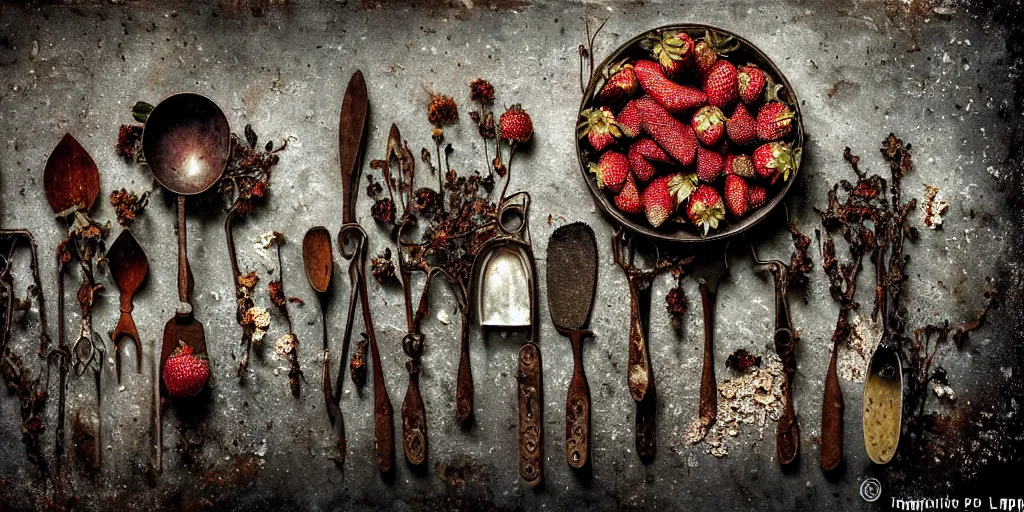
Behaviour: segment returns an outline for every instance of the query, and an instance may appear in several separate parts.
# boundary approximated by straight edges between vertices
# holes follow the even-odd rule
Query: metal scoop
[[[143,283],[148,275],[149,266],[146,254],[130,230],[125,228],[107,251],[108,266],[120,293],[120,319],[110,336],[114,346],[116,373],[119,384],[121,380],[121,360],[120,343],[125,336],[133,341],[136,352],[136,372],[141,374],[142,356],[141,341],[132,315],[134,294]]]
[[[899,349],[893,341],[889,331],[888,318],[888,288],[881,283],[885,272],[882,255],[883,251],[879,251],[876,264],[878,283],[878,312],[881,316],[882,330],[881,340],[870,360],[864,384],[863,399],[863,429],[865,448],[871,461],[877,464],[887,464],[895,455],[899,441],[901,425],[903,380]]]
[[[167,359],[181,343],[192,347],[194,355],[207,355],[205,336],[202,324],[195,319],[190,301],[190,271],[187,259],[185,205],[186,196],[202,193],[215,184],[224,173],[230,154],[230,129],[225,115],[212,100],[198,94],[184,93],[170,96],[155,107],[148,118],[144,129],[142,145],[145,158],[157,181],[170,192],[177,194],[178,262],[178,295],[180,303],[175,315],[165,325],[160,363],[161,375]]]
[[[316,226],[307,231],[303,239],[303,258],[306,275],[310,285],[317,294],[320,303],[323,332],[323,371],[322,386],[329,420],[331,425],[335,424],[336,417],[340,416],[331,383],[330,372],[329,338],[327,328],[327,305],[329,296],[328,292],[333,278],[333,258],[331,234],[324,226]],[[341,378],[339,374],[338,386],[339,396],[341,389]],[[344,428],[341,429],[340,439],[344,442]],[[340,354],[343,361],[345,354]]]
[[[582,357],[582,341],[585,336],[593,336],[592,332],[583,328],[587,325],[591,312],[595,294],[597,274],[597,249],[595,236],[591,226],[578,222],[557,228],[549,239],[546,270],[548,305],[550,314],[557,331],[570,337],[573,355],[574,368],[566,400],[566,454],[569,465],[574,468],[584,467],[589,459],[591,399],[589,386],[585,375]]]

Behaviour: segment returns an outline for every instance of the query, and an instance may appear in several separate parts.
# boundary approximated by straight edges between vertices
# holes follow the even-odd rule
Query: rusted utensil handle
[[[821,466],[823,470],[830,471],[838,467],[842,460],[843,434],[843,414],[844,406],[842,393],[839,383],[836,369],[838,344],[834,344],[825,381],[821,425]]]
[[[418,466],[425,462],[427,451],[427,434],[424,404],[420,393],[419,380],[420,369],[418,363],[413,360],[407,363],[409,373],[409,384],[402,407],[403,439],[403,446],[407,460],[411,465]]]
[[[589,456],[591,402],[590,390],[584,370],[582,355],[582,341],[585,336],[592,336],[591,331],[582,331],[576,330],[569,333],[573,353],[574,369],[568,389],[566,404],[566,454],[569,465],[574,468],[582,468],[587,464]]]
[[[537,343],[527,342],[521,348],[519,354],[519,366],[517,377],[519,392],[518,402],[519,408],[519,436],[520,474],[526,484],[532,487],[538,485],[542,480],[542,410],[541,355]]]
[[[362,275],[360,275],[358,290],[362,305],[364,320],[364,326],[367,331],[371,352],[373,368],[375,412],[375,445],[379,470],[383,473],[390,473],[393,468],[394,455],[393,408],[386,389],[377,341],[375,337],[365,283]]]
[[[182,195],[178,195],[177,200],[178,272],[177,284],[180,304],[177,313],[178,317],[191,315],[192,309],[189,300],[189,270],[187,256],[187,236],[185,214],[185,204],[186,198]]]
[[[651,377],[650,373],[648,351],[644,321],[641,311],[641,299],[649,302],[649,286],[642,290],[641,278],[630,275],[627,279],[629,287],[630,301],[630,328],[628,354],[627,381],[633,399],[638,402],[643,400],[647,392]],[[641,291],[646,291],[641,298]]]
[[[800,436],[798,423],[793,404],[792,383],[795,372],[794,333],[786,323],[787,327],[777,327],[774,337],[775,348],[784,365],[785,379],[782,385],[784,396],[784,409],[777,426],[777,453],[780,463],[785,465],[793,463],[799,453]],[[781,322],[777,319],[776,326],[788,322],[788,301],[781,305],[786,309],[786,319]]]
[[[652,383],[643,401],[637,403],[635,426],[635,446],[638,455],[642,462],[646,464],[652,462],[655,457],[657,445],[656,419],[657,399],[656,386]]]
[[[457,379],[456,396],[456,405],[457,421],[461,424],[466,424],[471,418],[473,411],[474,388],[472,379],[469,350],[469,322],[467,313],[463,313],[460,340],[460,356]]]
[[[702,280],[699,286],[701,295],[704,325],[704,345],[703,362],[699,400],[699,417],[706,425],[710,425],[714,422],[717,412],[717,386],[715,378],[713,363],[713,344],[715,296],[706,283]]]

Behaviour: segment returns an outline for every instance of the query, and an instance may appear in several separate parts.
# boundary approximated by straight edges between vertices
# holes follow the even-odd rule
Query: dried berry
[[[395,219],[395,206],[393,201],[389,198],[384,198],[376,201],[372,207],[371,212],[374,219],[379,222],[386,224],[392,224]]]
[[[752,355],[745,349],[738,349],[726,359],[726,365],[727,367],[741,373],[745,373],[749,370],[754,369],[760,366],[762,361],[761,357]]]
[[[145,192],[140,196],[133,192],[129,192],[123,188],[117,191],[112,191],[110,195],[110,203],[114,207],[118,223],[123,227],[128,228],[134,223],[138,214],[146,207],[150,195],[149,191]]]
[[[383,252],[375,257],[371,258],[371,267],[372,273],[377,282],[383,285],[394,284],[398,283],[395,266],[392,260],[392,254],[390,248],[385,248]]]
[[[431,100],[428,109],[428,119],[430,123],[436,127],[440,127],[452,124],[458,119],[458,111],[457,106],[453,98],[439,94],[431,94]]]
[[[362,338],[358,343],[355,351],[352,356],[350,364],[350,374],[352,382],[359,388],[363,387],[367,380],[366,354],[369,341],[366,333],[361,333]]]
[[[141,146],[143,130],[143,125],[121,125],[119,129],[118,138],[116,149],[118,155],[127,158],[134,158],[142,156]]]
[[[472,101],[480,103],[483,106],[488,106],[493,104],[494,100],[494,86],[482,78],[477,78],[470,83],[470,96]]]

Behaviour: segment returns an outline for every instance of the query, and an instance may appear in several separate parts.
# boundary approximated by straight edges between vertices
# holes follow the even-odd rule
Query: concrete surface
[[[274,357],[271,341],[285,328],[279,317],[241,387],[235,374],[240,351],[222,217],[188,219],[197,316],[206,326],[213,367],[210,409],[185,432],[205,441],[191,465],[180,461],[181,422],[170,408],[164,419],[164,473],[150,475],[150,367],[116,385],[110,359],[103,384],[103,469],[94,476],[66,464],[73,491],[87,509],[384,508],[398,510],[449,508],[552,509],[779,509],[856,510],[888,507],[890,497],[912,498],[933,490],[951,496],[980,488],[993,497],[1019,497],[1021,491],[981,481],[1019,463],[1019,429],[996,432],[1012,441],[964,482],[942,479],[961,459],[924,460],[914,479],[886,478],[886,468],[872,468],[861,447],[859,383],[846,381],[845,472],[825,476],[817,465],[820,404],[835,315],[816,249],[810,286],[793,294],[795,325],[802,331],[795,399],[803,434],[798,468],[783,472],[775,459],[774,424],[743,427],[723,459],[683,440],[684,429],[696,415],[702,335],[696,285],[686,282],[691,306],[681,337],[673,333],[663,307],[669,276],[655,284],[650,332],[659,399],[657,459],[645,467],[633,453],[633,407],[625,382],[628,299],[625,278],[610,257],[611,226],[599,216],[581,178],[572,147],[578,88],[577,45],[584,41],[582,17],[611,18],[596,45],[598,59],[635,34],[668,22],[703,22],[741,33],[771,56],[797,89],[809,140],[799,180],[786,201],[789,217],[808,235],[821,225],[811,207],[823,204],[829,184],[852,175],[842,160],[843,146],[852,147],[869,171],[887,172],[876,148],[890,130],[913,145],[916,169],[904,182],[908,196],[922,198],[924,182],[938,187],[950,206],[942,231],[924,229],[919,211],[913,216],[922,238],[906,250],[912,257],[907,295],[911,328],[944,318],[957,322],[971,318],[989,287],[1005,291],[1004,303],[961,352],[949,347],[939,355],[958,397],[952,406],[929,402],[947,415],[966,405],[1014,422],[1019,410],[1020,355],[1017,290],[1021,283],[1019,214],[1013,210],[1020,175],[1011,158],[1020,146],[1019,82],[1010,32],[1019,28],[1002,7],[898,1],[830,2],[521,2],[360,5],[356,2],[86,2],[76,5],[0,4],[0,226],[32,228],[40,243],[52,333],[56,307],[51,251],[61,235],[42,194],[41,177],[47,155],[67,131],[89,150],[102,171],[103,196],[94,218],[114,221],[106,196],[113,188],[148,189],[152,178],[145,166],[127,164],[113,152],[119,124],[132,122],[128,107],[181,91],[202,92],[221,105],[237,133],[249,122],[263,140],[295,137],[273,176],[269,204],[237,229],[243,269],[258,270],[266,284],[272,254],[252,247],[259,235],[272,229],[284,232],[285,288],[308,303],[292,310],[307,379],[300,400],[289,395],[286,361]],[[559,224],[583,219],[594,227],[601,245],[598,295],[584,358],[593,394],[592,481],[573,476],[563,458],[564,397],[571,371],[570,343],[553,330],[545,306],[540,314],[544,367],[546,487],[526,490],[518,481],[514,377],[518,342],[472,333],[472,365],[476,387],[476,425],[464,432],[453,419],[459,316],[449,291],[438,288],[428,320],[422,387],[428,415],[430,448],[426,474],[413,473],[400,457],[394,482],[384,482],[373,465],[371,387],[358,392],[347,386],[342,400],[350,451],[343,471],[330,460],[333,442],[319,391],[319,309],[302,271],[300,236],[312,225],[340,226],[336,120],[345,84],[356,68],[366,74],[372,108],[368,158],[382,158],[389,124],[397,121],[413,150],[432,145],[426,117],[427,89],[454,95],[462,110],[459,127],[447,130],[456,169],[482,168],[485,159],[470,121],[467,83],[478,75],[493,81],[499,105],[520,102],[533,116],[537,134],[531,150],[518,157],[510,190],[527,188],[534,196],[531,224],[543,305],[546,238]],[[745,247],[730,250],[730,277],[721,286],[716,339],[718,381],[731,377],[723,362],[738,347],[766,354],[772,320],[770,278],[753,272]],[[135,299],[147,362],[175,303],[174,215],[171,201],[158,193],[134,230],[152,262],[149,283]],[[0,398],[0,501],[9,509],[42,508],[44,488],[39,472],[23,456],[15,397]],[[401,292],[369,283],[396,425],[406,384]],[[791,248],[780,210],[757,234],[761,254],[787,258]],[[68,412],[95,406],[92,379],[71,379]],[[96,331],[106,334],[116,323],[116,295],[107,290],[95,310]],[[340,339],[348,286],[341,282],[331,303],[332,329]],[[886,482],[882,500],[870,505],[858,495],[861,482],[872,475]],[[53,457],[54,384],[44,453]],[[370,229],[373,254],[388,244],[383,232]],[[361,193],[360,220],[370,227],[369,200]],[[16,329],[16,346],[25,351],[31,341]],[[69,295],[68,329],[78,316]]]

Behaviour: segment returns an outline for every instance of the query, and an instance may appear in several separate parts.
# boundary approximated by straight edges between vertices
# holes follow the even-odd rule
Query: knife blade
[[[339,119],[339,156],[343,195],[345,202],[343,212],[343,223],[350,223],[355,222],[355,208],[358,191],[353,182],[354,175],[357,184],[364,149],[369,107],[367,89],[362,72],[358,70],[353,73],[345,93]]]

